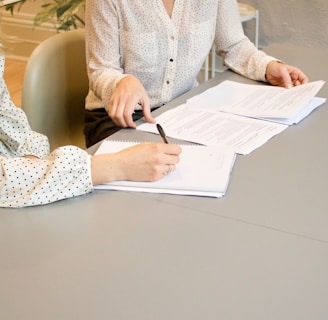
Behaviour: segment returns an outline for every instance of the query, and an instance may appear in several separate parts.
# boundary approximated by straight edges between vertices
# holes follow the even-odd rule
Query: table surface
[[[247,156],[237,156],[227,193],[222,199],[155,194],[97,190],[90,194],[44,206],[21,209],[0,209],[0,319],[12,320],[67,319],[131,319],[136,320],[189,319],[267,320],[272,319],[328,319],[328,276],[328,208],[327,191],[328,171],[327,126],[328,112],[326,103],[297,125],[292,126]],[[272,45],[264,50],[287,63],[298,66],[308,74],[311,80],[326,80],[328,69],[326,62],[328,50],[295,47],[288,45]],[[227,79],[250,83],[251,81],[226,70],[214,78],[168,104],[158,113],[183,103],[187,98]],[[114,135],[112,139],[126,139],[156,141],[158,136],[125,128]],[[317,96],[328,97],[327,83]]]

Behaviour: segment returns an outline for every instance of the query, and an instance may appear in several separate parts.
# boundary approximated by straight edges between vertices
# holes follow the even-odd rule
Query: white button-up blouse
[[[197,85],[197,76],[214,42],[217,52],[225,54],[225,64],[237,73],[256,80],[265,81],[265,73],[267,64],[272,58],[256,48],[253,44],[244,34],[241,23],[236,0],[175,0],[174,6],[171,18],[169,17],[161,0],[88,0],[86,4],[86,37],[87,65],[90,82],[90,90],[86,100],[86,109],[106,108],[118,81],[127,74],[131,74],[138,78],[144,86],[150,98],[152,108],[159,106],[186,92]]]

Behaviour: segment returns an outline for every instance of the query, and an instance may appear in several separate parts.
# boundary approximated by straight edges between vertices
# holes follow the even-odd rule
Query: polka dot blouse
[[[31,130],[25,114],[22,110],[13,105],[3,78],[4,66],[4,58],[0,56],[0,207],[21,207],[45,204],[71,197],[81,195],[89,192],[93,189],[90,170],[90,157],[86,152],[79,148],[74,146],[67,146],[59,148],[49,154],[49,146],[48,139],[44,136]],[[38,157],[36,158],[27,158],[26,155]]]
[[[141,81],[149,95],[152,108],[159,106],[186,92],[198,84],[196,78],[214,42],[218,53],[225,55],[225,63],[234,71],[252,79],[265,81],[265,71],[267,63],[273,59],[257,49],[244,34],[241,23],[236,0],[175,0],[171,18],[169,17],[161,0],[143,0],[139,1],[119,0],[88,0],[86,4],[86,28],[87,60],[90,83],[90,91],[87,98],[86,109],[92,109],[106,107],[118,81],[127,74],[131,74],[135,76]]]

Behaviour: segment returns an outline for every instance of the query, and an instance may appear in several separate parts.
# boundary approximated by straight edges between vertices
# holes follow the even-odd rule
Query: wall
[[[302,46],[328,48],[328,0],[275,0],[271,1],[259,0],[244,0],[240,2],[247,3],[258,9],[260,14],[259,23],[259,47],[264,47],[272,43],[289,43]],[[252,27],[247,25],[244,31],[249,35],[252,31]]]
[[[52,24],[46,24],[39,27],[34,26],[33,20],[36,12],[40,10],[40,6],[43,4],[44,0],[38,0],[34,1],[27,1],[19,10],[15,10],[13,15],[4,8],[1,8],[0,13],[0,23],[2,32],[8,37],[9,43],[6,45],[10,47],[10,52],[8,53],[8,57],[13,59],[26,61],[33,50],[41,41],[52,35],[56,34],[56,30]]]
[[[310,46],[328,48],[328,0],[275,0],[271,1],[259,0],[244,0],[240,2],[248,3],[258,9],[260,13],[259,26],[259,47],[262,48],[272,43],[289,43],[304,46]],[[3,31],[9,35],[14,35],[22,40],[12,44],[13,47],[12,56],[18,59],[26,60],[35,46],[44,39],[56,33],[52,25],[48,24],[41,27],[33,27],[33,20],[34,12],[38,11],[40,7],[47,0],[30,0],[22,6],[20,11],[16,13],[12,16],[2,8],[0,11],[1,15],[1,26]],[[253,21],[244,23],[244,28],[247,35],[253,40],[254,31],[254,25]]]

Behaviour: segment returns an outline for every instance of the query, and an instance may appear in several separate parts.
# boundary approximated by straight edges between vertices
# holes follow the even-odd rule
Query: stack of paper
[[[281,87],[249,84],[243,84],[231,81],[224,81],[219,85],[209,89],[200,95],[195,96],[186,102],[190,107],[204,108],[217,111],[221,111],[233,114],[261,119],[290,125],[295,124],[304,118],[317,107],[324,103],[326,99],[314,97],[323,85],[325,81],[317,81],[308,83],[301,86],[296,86],[290,89],[286,89]]]
[[[176,167],[176,170],[165,176],[161,180],[154,182],[114,181],[94,187],[97,189],[103,189],[161,193],[215,197],[222,197],[226,192],[230,178],[230,174],[235,160],[235,154],[233,150],[213,146],[183,145],[180,157],[180,161]],[[112,141],[106,138],[102,143],[95,154],[114,153],[137,143],[132,142]]]
[[[318,81],[287,89],[279,87],[260,85],[248,85],[230,81],[226,81],[190,99],[184,104],[161,114],[156,119],[165,129],[166,135],[175,138],[206,145],[218,145],[233,148],[238,154],[248,154],[265,143],[270,139],[284,130],[290,125],[300,121],[316,108],[324,103],[326,99],[314,97],[325,82]],[[148,123],[144,123],[138,126],[139,130],[157,133],[155,125]]]

